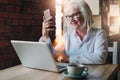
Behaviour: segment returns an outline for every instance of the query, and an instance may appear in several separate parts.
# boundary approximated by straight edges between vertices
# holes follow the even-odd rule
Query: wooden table
[[[6,69],[2,70],[0,70],[0,80],[81,80],[79,79],[72,79],[64,77],[61,73],[50,72],[48,71],[39,70],[35,69],[27,68],[21,65],[20,65]],[[89,72],[88,70],[89,74],[86,80],[111,80],[114,75],[118,70],[118,65],[108,64],[104,65],[85,65],[88,66],[89,70]]]

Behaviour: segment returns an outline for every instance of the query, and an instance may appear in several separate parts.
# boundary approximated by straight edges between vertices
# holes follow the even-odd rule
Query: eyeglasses
[[[67,20],[71,21],[69,20],[74,19],[75,19],[81,16],[79,14],[83,12],[78,12],[76,13],[71,14],[73,15],[69,15],[65,16]]]

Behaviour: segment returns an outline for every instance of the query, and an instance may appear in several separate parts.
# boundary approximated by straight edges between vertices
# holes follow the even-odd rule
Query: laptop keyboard
[[[66,68],[66,66],[63,66],[57,65],[57,68],[60,69]]]
[[[63,71],[67,69],[67,67],[68,63],[66,63],[56,62],[57,66],[57,68],[61,71]]]

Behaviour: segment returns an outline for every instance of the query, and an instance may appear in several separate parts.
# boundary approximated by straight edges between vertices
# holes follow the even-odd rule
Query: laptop
[[[59,72],[66,70],[66,66],[69,64],[65,63],[56,63],[48,46],[46,43],[42,42],[26,41],[15,40],[11,40],[12,45],[18,56],[23,66],[31,68],[46,70],[48,71]]]

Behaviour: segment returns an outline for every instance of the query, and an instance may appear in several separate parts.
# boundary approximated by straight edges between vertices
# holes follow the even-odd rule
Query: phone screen
[[[44,9],[44,14],[45,20],[49,18],[50,16],[50,9],[46,9],[45,11]]]

